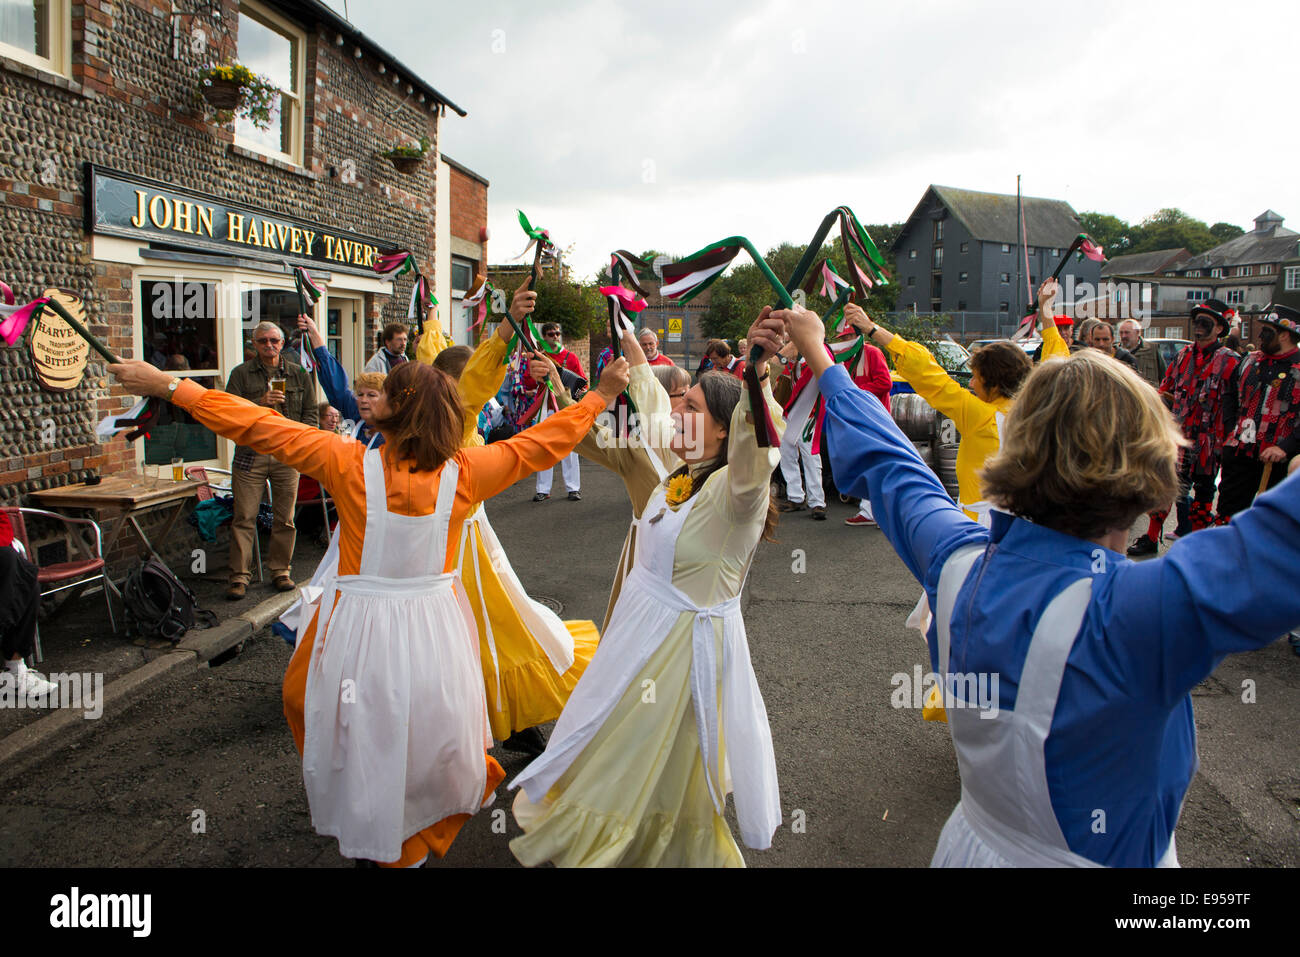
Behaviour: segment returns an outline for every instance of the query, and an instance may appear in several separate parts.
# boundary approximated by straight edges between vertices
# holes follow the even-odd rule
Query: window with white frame
[[[70,56],[70,14],[71,0],[0,0],[0,54],[44,70],[66,75]]]
[[[1207,290],[1199,289],[1189,289],[1187,292],[1187,302],[1205,301],[1209,298],[1209,294]]]
[[[1001,253],[1010,253],[1011,249],[1010,244],[1006,243],[1001,243]]]
[[[1224,274],[1224,271],[1222,267],[1215,267],[1211,269],[1210,274],[1211,278],[1222,278]]]
[[[1284,289],[1288,291],[1295,291],[1300,290],[1300,266],[1291,266],[1284,269]]]
[[[1227,291],[1226,303],[1241,305],[1244,301],[1244,290],[1237,289]]]
[[[259,129],[249,120],[241,117],[236,120],[235,134],[237,143],[246,148],[298,165],[302,164],[304,114],[303,107],[305,86],[304,69],[306,37],[303,31],[270,10],[247,0],[242,0],[239,12],[237,59],[254,73],[267,76],[280,92],[271,110],[271,127],[266,130]]]
[[[1238,276],[1252,276],[1254,267],[1247,265],[1237,267],[1236,274]]]
[[[1167,326],[1164,330],[1164,338],[1182,338],[1182,329],[1178,326]]]
[[[943,261],[943,250],[942,246],[935,246],[933,249],[933,268],[941,268]]]
[[[1009,272],[1002,272],[999,277],[1002,284],[1008,284],[1010,281],[1010,276]]]

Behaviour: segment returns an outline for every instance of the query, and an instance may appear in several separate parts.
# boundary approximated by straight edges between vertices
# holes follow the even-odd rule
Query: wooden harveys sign
[[[43,307],[34,321],[28,337],[28,345],[35,374],[40,385],[48,391],[61,392],[76,388],[83,378],[90,348],[89,343],[51,309]],[[58,302],[73,317],[85,323],[84,305],[75,295],[55,289],[48,289],[42,295]]]

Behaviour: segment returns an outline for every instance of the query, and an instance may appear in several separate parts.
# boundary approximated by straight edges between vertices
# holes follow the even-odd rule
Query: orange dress
[[[227,393],[204,389],[187,379],[176,390],[173,401],[210,430],[277,459],[314,478],[332,490],[340,518],[339,575],[358,575],[366,521],[366,498],[363,471],[363,444],[292,421],[267,408],[260,407]],[[555,416],[509,440],[478,448],[463,448],[455,454],[459,475],[451,518],[452,528],[458,527],[478,504],[529,474],[558,462],[583,438],[605,405],[594,393],[565,414]],[[420,517],[435,512],[441,470],[412,473],[407,462],[394,463],[389,455],[382,456],[389,512]],[[284,711],[300,755],[303,749],[306,678],[317,624],[314,617],[287,668],[283,688]],[[469,815],[458,813],[406,839],[399,859],[388,866],[404,866],[417,862],[429,853],[442,857]],[[497,762],[484,753],[488,768],[485,800],[505,776]],[[457,541],[453,537],[444,556],[444,572],[455,570]]]

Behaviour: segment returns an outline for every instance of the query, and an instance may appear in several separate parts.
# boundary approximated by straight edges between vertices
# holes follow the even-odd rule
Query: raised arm
[[[820,346],[824,331],[818,316],[806,310],[786,310],[773,314],[784,319],[819,380],[819,388],[826,402],[825,434],[837,483],[851,497],[870,499],[877,522],[913,575],[928,589],[933,589],[943,562],[955,548],[965,544],[981,544],[987,541],[988,531],[964,516],[877,399],[856,387],[844,368],[835,365]]]
[[[746,519],[756,511],[767,507],[772,472],[780,461],[779,442],[765,449],[758,445],[755,423],[757,416],[752,414],[748,390],[742,385],[742,394],[733,412],[728,433],[728,489],[727,506],[732,516]],[[778,440],[784,434],[785,424],[782,410],[772,396],[768,374],[768,361],[779,350],[783,324],[772,317],[767,307],[751,327],[747,337],[751,345],[762,345],[766,348],[753,369],[762,382],[762,395],[777,432]]]
[[[170,395],[170,400],[212,431],[262,454],[267,454],[331,487],[340,477],[358,468],[363,448],[359,443],[305,424],[292,421],[275,411],[226,392],[206,389],[186,378]],[[109,365],[109,370],[134,394],[167,398],[172,377],[146,362],[132,361]]]
[[[1256,499],[1252,507],[1234,516],[1228,526],[1208,528],[1179,540],[1166,555],[1148,561],[1120,564],[1108,578],[1113,600],[1103,604],[1105,633],[1121,638],[1113,643],[1112,653],[1129,661],[1115,672],[1144,676],[1134,687],[1142,690],[1158,689],[1153,706],[1170,706],[1204,679],[1226,654],[1260,648],[1300,623],[1300,589],[1295,588],[1292,570],[1300,565],[1300,475],[1294,475]]]
[[[359,423],[361,419],[355,396],[349,386],[346,373],[328,350],[325,339],[309,315],[298,315],[298,328],[307,334],[312,346],[312,353],[316,362],[318,379],[331,405],[338,410],[342,419]]]
[[[423,331],[416,346],[416,359],[427,364],[431,365],[438,354],[450,346],[451,342],[447,338],[436,315],[436,307],[429,306],[426,312],[426,317]]]

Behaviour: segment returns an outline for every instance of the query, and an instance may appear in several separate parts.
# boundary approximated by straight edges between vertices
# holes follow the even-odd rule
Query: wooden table
[[[133,528],[144,548],[160,562],[165,563],[140,527],[138,516],[150,511],[171,509],[159,537],[160,541],[165,541],[186,505],[205,484],[187,479],[180,482],[163,479],[113,476],[105,478],[97,485],[75,484],[29,493],[30,497],[44,507],[54,510],[66,509],[94,512],[97,521],[108,526],[103,552],[106,561],[113,546],[127,525]]]

